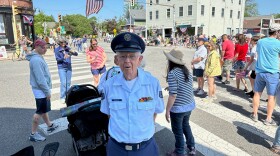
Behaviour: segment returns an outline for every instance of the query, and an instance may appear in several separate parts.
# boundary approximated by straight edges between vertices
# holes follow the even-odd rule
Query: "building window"
[[[170,9],[167,9],[167,18],[170,18]]]
[[[212,7],[212,15],[214,18],[215,14],[215,7]]]
[[[150,20],[152,20],[152,12],[149,13],[150,17]]]
[[[224,17],[224,8],[222,8],[221,15],[221,17]]]
[[[236,18],[240,19],[240,11],[238,11],[238,17]]]
[[[201,15],[204,16],[204,10],[205,6],[203,5],[201,5]]]
[[[156,4],[159,4],[159,0],[156,0]]]
[[[169,1],[171,0],[166,0]]]
[[[231,3],[233,3],[233,0],[231,0]]]
[[[230,10],[230,18],[232,18],[233,12],[233,10]]]
[[[150,0],[150,4],[151,6],[153,2],[151,1],[153,0]]]
[[[160,18],[159,17],[159,11],[157,9],[156,14],[156,19]]]
[[[179,7],[179,17],[182,17],[183,15],[183,7]]]
[[[241,0],[239,0],[239,5],[241,5]]]
[[[188,15],[191,16],[192,14],[192,5],[189,5],[188,8]]]

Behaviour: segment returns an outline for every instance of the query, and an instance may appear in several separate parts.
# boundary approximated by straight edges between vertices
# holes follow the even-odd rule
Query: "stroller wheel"
[[[75,152],[77,156],[80,156],[79,152],[77,148],[76,142],[75,142],[74,138],[72,138],[73,146]]]

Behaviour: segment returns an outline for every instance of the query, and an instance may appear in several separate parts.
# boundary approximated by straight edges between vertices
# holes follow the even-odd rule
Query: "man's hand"
[[[165,117],[167,122],[170,123],[170,111],[166,111]]]
[[[68,54],[65,54],[64,57],[64,59],[66,59],[70,57]]]
[[[51,99],[51,95],[49,95],[46,97],[48,101],[49,100]]]

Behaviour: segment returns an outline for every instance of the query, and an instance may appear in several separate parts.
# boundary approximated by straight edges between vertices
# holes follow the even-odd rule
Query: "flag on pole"
[[[187,27],[180,27],[181,32],[183,33],[187,31]]]
[[[87,0],[86,7],[86,15],[87,17],[92,14],[96,13],[96,14],[100,11],[103,6],[103,0]]]
[[[24,23],[27,23],[31,26],[33,23],[33,16],[30,16],[22,15],[23,17]]]

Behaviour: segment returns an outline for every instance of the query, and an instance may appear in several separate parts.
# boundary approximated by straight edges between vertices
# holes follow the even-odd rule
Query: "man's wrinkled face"
[[[117,62],[121,69],[124,74],[124,75],[131,74],[137,74],[137,69],[140,65],[143,58],[143,56],[139,53],[141,52],[118,52],[116,56],[117,56]]]

